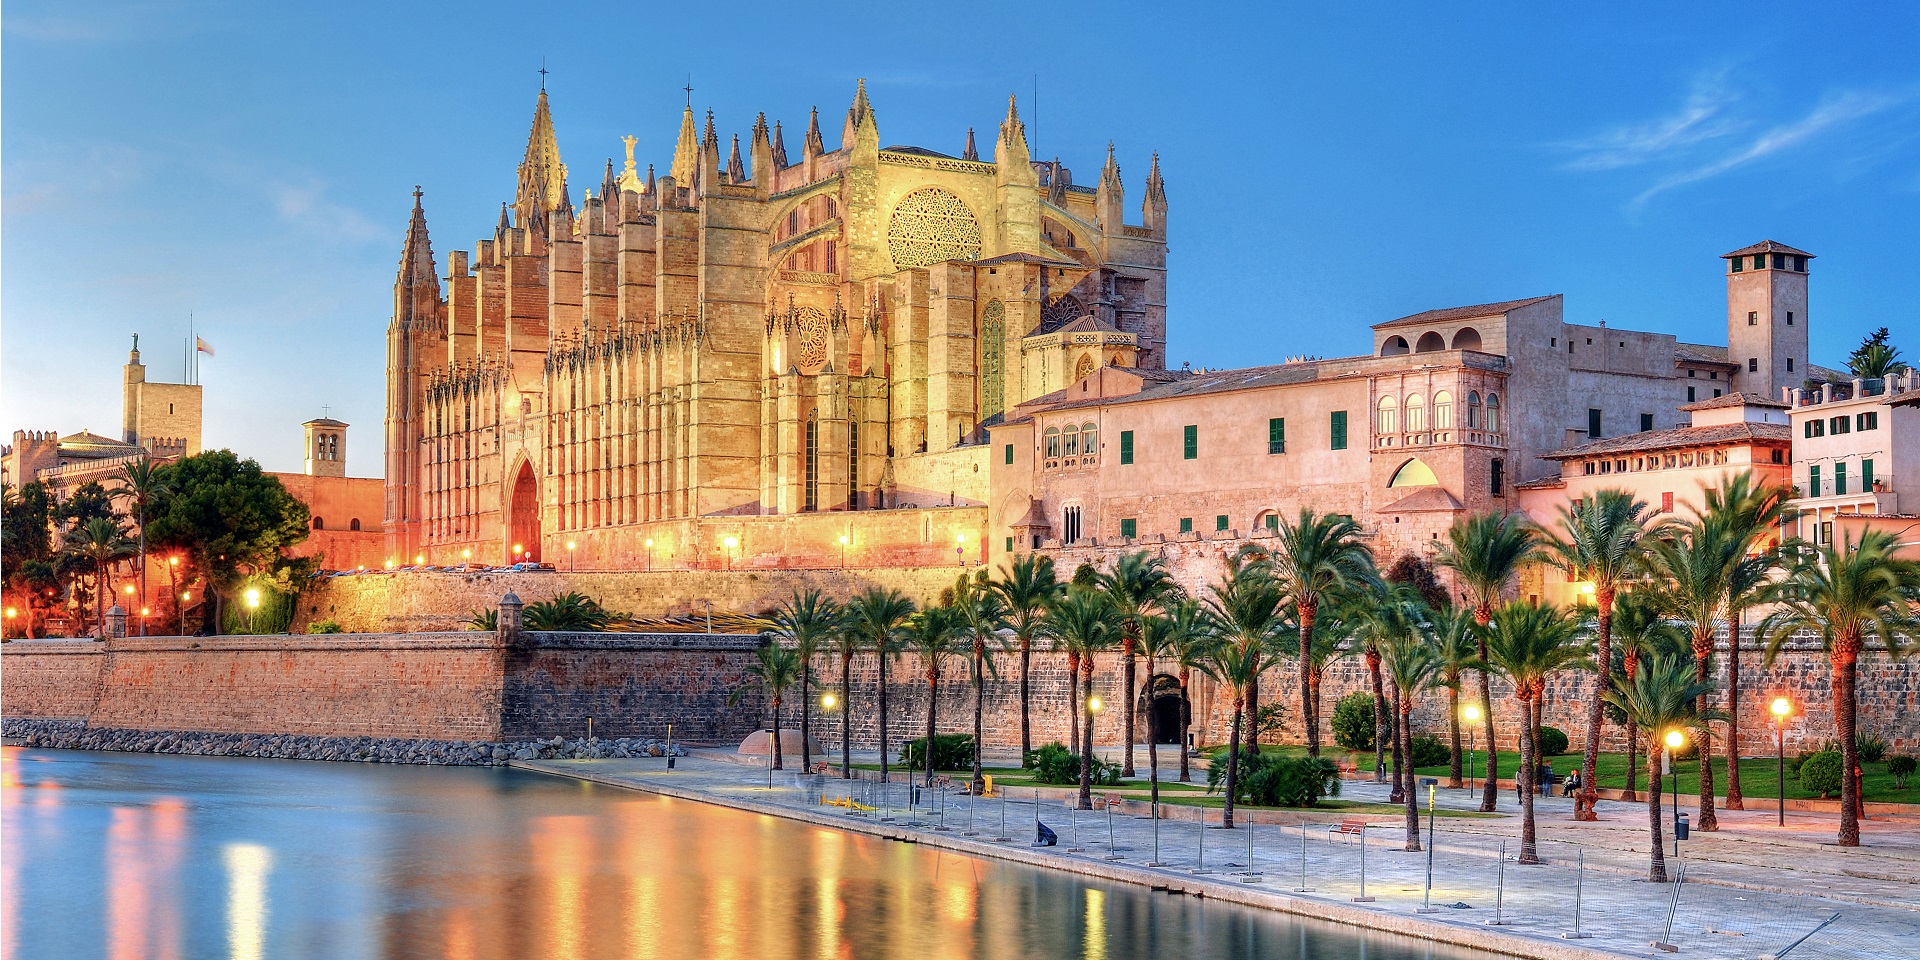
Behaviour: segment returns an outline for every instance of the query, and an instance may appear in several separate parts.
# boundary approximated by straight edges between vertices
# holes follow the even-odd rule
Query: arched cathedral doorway
[[[523,546],[526,552],[522,559],[539,561],[541,550],[540,510],[537,482],[530,463],[523,461],[516,476],[511,493],[509,555],[515,545]]]
[[[1157,674],[1150,679],[1146,689],[1142,694],[1141,710],[1146,713],[1148,720],[1148,735],[1155,744],[1178,744],[1182,743],[1181,728],[1181,717],[1183,701],[1177,676],[1169,674]]]

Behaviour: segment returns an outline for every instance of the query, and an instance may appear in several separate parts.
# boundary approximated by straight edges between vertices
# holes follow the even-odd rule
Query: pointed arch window
[[[1005,309],[1000,300],[993,300],[986,306],[982,320],[982,353],[980,366],[982,379],[982,402],[981,413],[983,419],[1004,412]]]
[[[811,512],[818,509],[818,421],[810,416],[805,426],[804,445],[804,476],[803,511]]]

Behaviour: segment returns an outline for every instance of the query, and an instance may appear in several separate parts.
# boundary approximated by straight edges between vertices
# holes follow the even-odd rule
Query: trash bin
[[[1676,814],[1674,826],[1674,840],[1680,841],[1689,839],[1690,825],[1690,819],[1689,814]]]

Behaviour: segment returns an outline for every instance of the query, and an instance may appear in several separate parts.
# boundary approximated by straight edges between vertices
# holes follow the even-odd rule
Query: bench
[[[1367,821],[1359,818],[1345,818],[1338,824],[1329,827],[1327,832],[1342,836],[1349,837],[1362,835],[1368,826]]]
[[[827,775],[833,767],[828,761],[816,761],[812,772],[817,775]]]

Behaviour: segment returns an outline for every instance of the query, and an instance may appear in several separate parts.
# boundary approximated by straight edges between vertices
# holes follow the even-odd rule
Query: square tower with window
[[[1738,390],[1778,400],[1783,387],[1797,387],[1808,377],[1808,264],[1815,255],[1769,240],[1723,255],[1728,265],[1728,360],[1738,366],[1733,378]]]
[[[344,456],[346,444],[345,434],[349,424],[333,419],[322,417],[304,423],[306,452],[305,473],[310,476],[323,477],[346,477]]]

